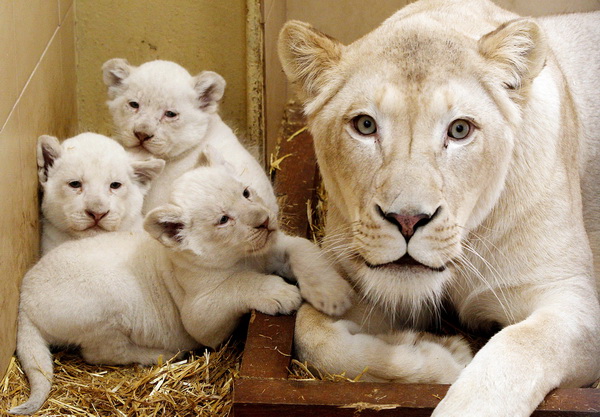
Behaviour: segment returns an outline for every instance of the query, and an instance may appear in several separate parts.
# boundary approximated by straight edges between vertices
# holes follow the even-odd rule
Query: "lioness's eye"
[[[130,107],[134,109],[138,109],[139,107],[139,103],[135,101],[131,101],[128,103]]]
[[[464,139],[468,137],[472,130],[471,124],[469,121],[462,119],[457,119],[451,123],[448,129],[447,135],[451,138],[458,140]]]
[[[77,189],[82,187],[82,183],[79,181],[72,181],[67,184],[72,188]]]
[[[375,120],[371,116],[365,115],[359,115],[352,119],[353,126],[356,131],[362,135],[374,135],[377,131],[377,126]]]
[[[248,188],[247,188],[243,191],[243,195],[246,199],[250,198],[250,192]]]
[[[175,118],[178,114],[178,113],[171,111],[165,111],[164,115],[168,118]]]
[[[119,189],[122,185],[122,183],[118,182],[113,182],[110,184],[110,188],[113,189]]]
[[[227,223],[230,219],[230,217],[226,215],[223,215],[220,219],[218,224],[222,225]]]

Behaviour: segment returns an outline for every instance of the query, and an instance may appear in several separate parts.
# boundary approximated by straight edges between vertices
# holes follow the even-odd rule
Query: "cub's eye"
[[[120,188],[122,185],[122,183],[118,182],[113,182],[110,184],[110,188],[112,189],[116,189],[115,190]]]
[[[138,109],[139,107],[139,103],[135,101],[131,101],[128,103],[130,107],[134,109]]]
[[[352,119],[352,123],[355,130],[362,135],[366,136],[375,134],[377,131],[377,126],[375,120],[371,116],[365,115],[359,115]]]
[[[223,225],[227,223],[230,219],[230,217],[226,215],[223,215],[219,220],[218,224],[221,225]]]
[[[243,196],[247,199],[251,198],[250,197],[250,192],[248,188],[246,188],[243,192]]]
[[[164,116],[166,116],[168,118],[174,118],[178,116],[178,113],[171,111],[165,111]]]
[[[448,137],[457,140],[461,140],[467,138],[470,134],[472,132],[473,128],[470,122],[466,120],[462,119],[457,119],[451,123],[448,129],[447,133]]]
[[[82,183],[79,181],[72,181],[67,184],[72,188],[77,189],[78,189],[82,187]]]

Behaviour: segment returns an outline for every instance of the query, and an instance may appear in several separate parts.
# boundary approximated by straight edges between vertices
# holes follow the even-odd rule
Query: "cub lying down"
[[[25,276],[22,284],[18,323],[17,354],[31,385],[31,395],[27,402],[9,411],[13,414],[29,414],[39,409],[51,391],[52,361],[48,345],[78,345],[86,361],[91,363],[120,364],[132,363],[154,364],[160,355],[167,358],[202,345],[216,348],[232,331],[242,315],[253,309],[269,314],[287,314],[298,308],[301,302],[299,290],[272,273],[290,276],[319,268],[323,276],[339,277],[309,241],[277,233],[277,219],[252,190],[232,176],[225,166],[198,168],[183,175],[175,184],[169,203],[155,209],[146,216],[144,227],[150,234],[125,232],[104,234],[63,244],[43,257]]]
[[[43,230],[41,246],[42,255],[62,243],[69,240],[92,236],[103,232],[136,230],[141,231],[143,218],[141,214],[142,203],[151,181],[161,172],[165,164],[162,160],[153,158],[138,161],[131,159],[121,145],[111,139],[101,135],[92,133],[84,133],[59,143],[57,138],[45,135],[39,137],[37,148],[38,175],[43,192],[42,208],[43,220]]]
[[[219,74],[209,71],[204,71],[193,77],[184,68],[173,62],[158,60],[145,63],[138,67],[132,66],[124,59],[116,58],[103,63],[103,79],[108,88],[108,106],[114,121],[117,140],[130,151],[145,156],[151,155],[166,160],[165,170],[153,184],[144,202],[144,213],[167,201],[173,181],[182,174],[194,168],[204,145],[210,145],[223,155],[224,159],[234,167],[237,175],[250,185],[261,197],[269,209],[276,213],[277,205],[271,184],[257,160],[244,148],[230,128],[225,124],[217,113],[218,103],[223,96],[226,82]]]

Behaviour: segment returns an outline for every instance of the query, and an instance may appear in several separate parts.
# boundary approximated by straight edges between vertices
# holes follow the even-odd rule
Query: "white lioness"
[[[347,47],[301,22],[288,22],[280,35],[279,52],[286,75],[302,95],[329,199],[325,246],[332,252],[360,295],[356,309],[372,313],[351,329],[304,306],[298,316],[298,337],[301,353],[335,371],[368,367],[393,367],[396,359],[379,350],[379,339],[366,334],[387,321],[392,328],[409,322],[426,323],[442,297],[453,304],[465,326],[486,329],[498,324],[503,328],[476,355],[435,410],[434,416],[528,416],[552,388],[585,386],[600,377],[600,312],[594,278],[593,255],[600,269],[600,53],[600,13],[557,16],[540,19],[523,19],[484,0],[433,0],[413,3],[395,14],[372,32]]]
[[[163,169],[164,161],[153,158],[137,161],[132,159],[118,143],[107,137],[93,133],[83,133],[60,143],[56,137],[44,135],[38,139],[37,152],[38,174],[43,193],[42,208],[43,222],[42,229],[41,252],[44,254],[65,241],[87,237],[109,231],[141,231],[143,219],[141,212],[144,196],[153,180]]]
[[[218,103],[224,94],[225,80],[217,73],[206,70],[193,77],[181,66],[173,62],[158,60],[145,63],[137,67],[129,65],[125,59],[116,58],[103,63],[103,79],[108,88],[108,106],[112,115],[116,132],[116,138],[125,148],[142,155],[151,155],[166,160],[165,170],[153,184],[145,200],[143,210],[144,214],[168,200],[173,181],[182,174],[194,168],[204,145],[211,144],[236,170],[238,175],[254,188],[273,212],[277,212],[277,205],[270,182],[256,159],[244,148],[230,128],[225,124],[217,113]]]
[[[31,385],[31,395],[27,402],[10,410],[11,414],[30,414],[39,409],[51,391],[52,361],[48,345],[78,345],[86,362],[107,364],[156,363],[160,355],[167,358],[200,345],[215,347],[231,334],[242,315],[253,309],[269,314],[290,313],[300,306],[301,297],[297,288],[270,272],[286,275],[294,274],[299,264],[303,271],[307,262],[326,269],[330,266],[311,252],[288,254],[296,249],[276,240],[277,218],[250,188],[233,177],[225,167],[201,167],[185,174],[176,181],[169,203],[155,209],[146,216],[144,227],[151,234],[126,232],[110,233],[65,243],[46,255],[25,275],[22,285],[18,321],[17,354]]]

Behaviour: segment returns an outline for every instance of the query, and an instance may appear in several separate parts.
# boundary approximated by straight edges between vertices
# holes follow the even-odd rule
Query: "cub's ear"
[[[228,164],[219,151],[209,144],[207,144],[202,150],[198,158],[197,162],[197,166],[215,167],[221,165],[226,166]]]
[[[118,58],[107,60],[102,66],[103,76],[103,80],[108,89],[109,96],[113,97],[122,85],[122,82],[130,75],[131,71],[134,67],[130,66],[126,59]]]
[[[43,135],[38,138],[37,147],[37,154],[38,176],[41,184],[45,184],[48,178],[48,169],[53,166],[55,161],[59,158],[62,152],[62,148],[57,138],[49,135]]]
[[[223,98],[226,82],[222,76],[212,71],[204,71],[193,78],[193,85],[196,92],[200,108],[206,112],[213,113],[218,109],[218,102]]]
[[[534,21],[527,19],[516,19],[502,25],[492,32],[485,35],[479,40],[479,51],[496,69],[494,76],[498,76],[508,90],[518,90],[529,87],[531,83],[541,72],[545,65],[548,53],[548,45],[543,31]]]
[[[185,224],[183,220],[183,213],[180,207],[170,204],[166,204],[150,211],[146,216],[144,222],[144,229],[153,237],[166,246],[172,248],[179,246],[182,242],[184,237],[183,234],[185,228]]]
[[[157,177],[163,170],[165,165],[165,160],[155,158],[151,158],[146,160],[135,160],[130,163],[133,169],[135,180],[141,187],[144,192],[147,192],[150,186],[151,181]]]
[[[286,23],[279,34],[278,45],[278,54],[284,71],[288,79],[296,89],[306,106],[305,113],[310,114],[315,110],[336,90],[339,83],[343,81],[340,73],[335,71],[341,59],[344,47],[340,42],[322,33],[307,23],[292,20]],[[317,96],[321,95],[324,94],[319,101],[314,101]]]

